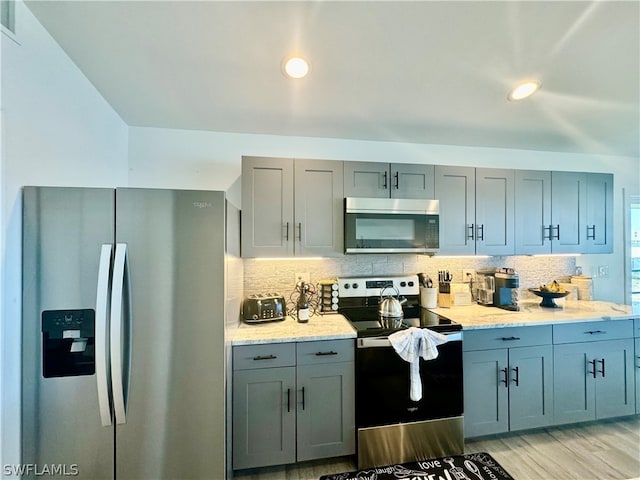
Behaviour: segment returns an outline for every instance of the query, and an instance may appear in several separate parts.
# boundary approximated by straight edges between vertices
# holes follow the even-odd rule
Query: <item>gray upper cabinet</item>
[[[439,200],[440,216],[440,254],[466,254],[471,255],[475,254],[475,169],[471,167],[455,167],[438,165],[435,169],[435,198]]]
[[[551,171],[536,171],[516,170],[515,178],[515,254],[531,255],[536,254],[547,254],[551,252],[551,241],[548,237],[549,227],[551,223]]]
[[[585,248],[582,253],[613,253],[613,174],[608,174],[586,173],[586,191],[585,226],[581,233],[585,238]]]
[[[374,162],[344,162],[344,194],[348,197],[393,198],[434,199],[434,166],[418,164],[393,164]]]
[[[254,157],[243,157],[242,168],[242,257],[328,256],[336,256],[343,254],[343,177],[342,162],[337,161]]]
[[[515,171],[508,169],[494,169],[476,168],[476,204],[475,221],[476,253],[487,255],[511,255],[515,254],[514,231],[514,193]]]
[[[515,171],[515,254],[582,253],[612,253],[613,175],[576,172]]]
[[[435,194],[440,203],[440,254],[460,254],[513,255],[515,250],[514,243],[514,171],[506,169],[476,169],[472,167],[435,166]]]
[[[584,208],[586,197],[586,174],[570,172],[553,172],[552,174],[551,192],[552,204],[551,224],[546,233],[552,244],[552,253],[582,253],[584,247],[582,243],[583,237],[580,232],[585,228],[584,217],[580,207]]]

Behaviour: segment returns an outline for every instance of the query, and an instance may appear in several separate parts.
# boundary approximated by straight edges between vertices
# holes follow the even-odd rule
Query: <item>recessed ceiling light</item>
[[[301,78],[305,77],[308,73],[310,68],[309,64],[304,58],[295,56],[285,59],[284,66],[284,71],[286,75],[292,78]]]
[[[507,97],[511,101],[516,100],[520,100],[529,97],[539,89],[542,83],[538,81],[526,81],[519,84],[513,89],[509,93]]]

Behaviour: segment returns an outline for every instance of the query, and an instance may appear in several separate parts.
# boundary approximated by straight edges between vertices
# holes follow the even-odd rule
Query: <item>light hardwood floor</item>
[[[498,435],[465,441],[465,452],[488,452],[517,480],[640,480],[640,416],[623,418],[576,425],[562,426],[524,432]],[[317,480],[321,475],[356,470],[353,457],[343,457],[335,459],[309,462],[292,465],[251,469],[235,472],[235,478],[245,480]]]

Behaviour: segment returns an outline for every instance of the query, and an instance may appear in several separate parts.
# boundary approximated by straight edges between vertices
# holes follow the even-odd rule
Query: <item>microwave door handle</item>
[[[109,342],[109,305],[112,244],[103,244],[100,252],[96,298],[95,329],[95,365],[99,411],[102,426],[112,426],[111,400],[109,387],[110,383]]]

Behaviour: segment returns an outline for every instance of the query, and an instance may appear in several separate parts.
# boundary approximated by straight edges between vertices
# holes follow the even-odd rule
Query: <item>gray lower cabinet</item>
[[[635,352],[634,362],[635,378],[635,382],[636,390],[635,388],[636,404],[636,413],[640,413],[640,318],[636,318],[634,321]]]
[[[640,413],[640,338],[635,338],[635,355],[634,359],[635,381],[636,390],[635,388],[636,406],[636,413]]]
[[[344,161],[344,193],[346,197],[391,198],[434,199],[434,165],[367,162],[352,162]]]
[[[551,326],[537,326],[472,330],[465,332],[464,343],[464,387],[465,391],[464,418],[465,437],[471,437],[550,425],[553,421],[553,352],[551,342]]]
[[[242,469],[353,454],[355,450],[354,351],[354,340],[328,340],[321,341],[243,346],[233,347],[233,469]]]
[[[634,368],[633,320],[589,322],[574,324],[554,325],[554,353],[555,423],[562,424],[634,414],[636,410]]]
[[[242,157],[242,257],[339,256],[343,254],[343,171],[341,161],[256,157]]]

